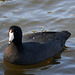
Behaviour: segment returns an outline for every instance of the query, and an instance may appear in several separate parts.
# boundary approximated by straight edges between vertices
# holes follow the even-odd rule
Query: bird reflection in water
[[[8,62],[4,60],[4,64],[3,62],[4,68],[5,70],[4,75],[35,75],[33,74],[25,74],[25,72],[28,73],[28,71],[33,70],[36,68],[40,68],[38,69],[43,70],[47,69],[56,64],[60,64],[60,62],[55,59],[60,59],[61,57],[61,53],[63,52],[60,52],[60,53],[53,57],[44,61],[37,64],[31,65],[15,65]]]

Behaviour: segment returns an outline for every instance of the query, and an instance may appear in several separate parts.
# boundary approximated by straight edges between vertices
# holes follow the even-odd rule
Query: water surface
[[[0,0],[0,75],[31,75],[66,75],[64,74],[70,75],[68,74],[74,75],[75,73],[75,42],[74,43],[75,39],[75,1],[73,0],[55,0]],[[14,66],[7,63],[7,67],[3,62],[3,57],[6,46],[7,48],[8,34],[8,30],[11,25],[16,25],[21,27],[23,31],[23,34],[31,33],[37,31],[35,32],[48,31],[58,31],[67,30],[72,33],[72,36],[67,40],[66,44],[67,48],[65,48],[65,51],[60,55],[60,59],[55,60],[51,59],[42,63],[39,65],[34,66],[30,66],[26,67],[26,68],[21,66]],[[47,61],[51,61],[52,60],[51,64]],[[36,66],[39,66],[37,69]],[[29,68],[31,68],[32,69],[28,69]],[[35,67],[33,68],[31,67]],[[44,65],[41,65],[42,64]]]

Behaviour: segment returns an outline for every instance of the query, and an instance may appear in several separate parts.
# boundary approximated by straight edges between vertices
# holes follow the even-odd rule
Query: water
[[[67,75],[65,74],[70,75],[68,74],[74,75],[75,73],[75,42],[75,25],[75,1],[73,0],[0,0],[0,75]],[[6,47],[7,47],[8,35],[8,30],[11,25],[16,25],[21,27],[23,31],[23,34],[35,32],[44,31],[58,31],[67,30],[72,33],[72,36],[67,40],[66,44],[67,48],[65,48],[65,50],[59,57],[59,59],[55,60],[53,58],[36,65],[22,66],[10,65],[12,64],[7,63],[6,62],[7,66],[4,64],[3,59],[4,52]],[[52,60],[54,62],[49,62]]]

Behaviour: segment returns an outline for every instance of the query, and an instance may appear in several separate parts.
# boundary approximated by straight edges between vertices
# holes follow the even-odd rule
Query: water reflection
[[[3,63],[5,71],[4,74],[7,75],[35,75],[33,74],[28,74],[30,72],[31,69],[34,73],[34,69],[36,68],[40,68],[38,69],[43,70],[50,68],[50,67],[55,64],[59,64],[61,63],[56,60],[56,59],[60,59],[61,57],[61,51],[60,53],[53,57],[49,59],[44,61],[37,64],[31,65],[15,65],[8,62],[4,60],[4,63]],[[28,73],[26,74],[24,73]]]
[[[13,1],[11,0],[0,0],[1,1],[5,2],[6,1]]]
[[[23,71],[19,71],[11,70],[6,70],[4,73],[4,75],[35,75],[33,74],[24,74]]]
[[[11,0],[0,0],[1,1],[2,1],[0,4],[2,4],[6,1],[13,1]]]
[[[2,4],[6,1],[4,0],[0,0],[1,1],[0,4]]]

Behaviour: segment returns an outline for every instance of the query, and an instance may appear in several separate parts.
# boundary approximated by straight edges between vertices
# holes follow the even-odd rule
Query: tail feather
[[[71,35],[71,33],[67,31],[62,31],[61,34],[62,32],[61,37],[61,46],[65,47],[64,46],[66,41]]]
[[[67,31],[63,31],[60,33],[64,33],[63,34],[66,41],[71,35],[71,33]]]

